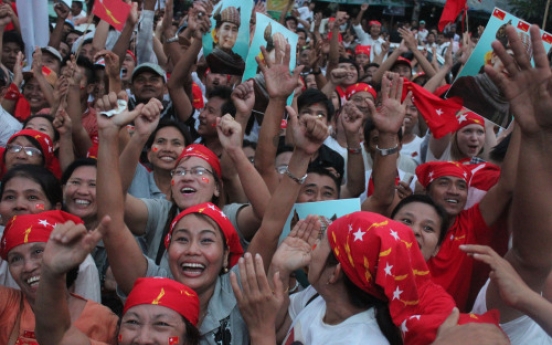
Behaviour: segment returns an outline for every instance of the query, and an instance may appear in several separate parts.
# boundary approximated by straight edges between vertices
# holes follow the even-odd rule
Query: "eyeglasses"
[[[288,167],[288,165],[279,165],[281,166],[277,166],[276,169],[279,175],[280,174],[282,175],[285,174]]]
[[[171,171],[171,177],[182,177],[187,175],[188,174],[195,177],[200,177],[205,175],[208,173],[214,176],[213,172],[205,168],[201,167],[194,167],[190,169],[178,168]]]
[[[6,147],[7,150],[14,153],[19,153],[22,149],[26,155],[30,157],[32,157],[36,155],[38,156],[42,156],[42,151],[34,147],[26,147],[14,144],[8,144]]]

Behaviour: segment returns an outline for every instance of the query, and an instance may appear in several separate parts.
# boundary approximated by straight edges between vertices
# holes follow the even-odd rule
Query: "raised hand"
[[[399,28],[398,31],[399,33],[403,39],[406,46],[410,51],[414,51],[417,50],[417,42],[415,37],[413,33],[410,31],[403,28]]]
[[[232,94],[231,98],[236,109],[239,113],[249,115],[254,107],[255,101],[255,96],[253,82],[252,80],[248,80],[236,86]]]
[[[500,297],[505,303],[511,307],[516,308],[520,307],[525,298],[534,293],[526,284],[509,262],[496,253],[493,249],[487,246],[479,245],[461,245],[459,248],[475,259],[483,262],[489,265],[491,269],[489,276],[492,281],[498,286]]]
[[[386,72],[382,81],[382,106],[378,111],[372,102],[369,102],[369,107],[372,114],[373,120],[376,127],[380,132],[384,133],[397,134],[403,124],[405,113],[405,104],[401,103],[403,80],[398,74],[394,73]],[[412,97],[410,91],[406,97]]]
[[[111,79],[115,79],[119,77],[120,73],[120,64],[118,55],[110,51],[106,50],[102,50],[94,55],[94,61],[98,61],[99,58],[104,58],[106,75]]]
[[[83,224],[76,224],[71,221],[62,224],[58,224],[52,232],[44,250],[42,261],[43,266],[50,272],[60,275],[66,273],[73,268],[79,265],[94,248],[105,232],[110,221],[110,218],[106,216],[102,220],[97,228],[92,231],[88,231]]]
[[[64,107],[60,106],[58,109],[54,118],[53,125],[60,135],[61,136],[71,133],[72,129],[72,122],[71,118],[67,113]]]
[[[12,13],[11,6],[7,4],[0,4],[0,27],[4,27],[12,21]]]
[[[110,117],[101,114],[104,112],[109,112],[119,108],[119,101],[127,102],[128,97],[125,91],[121,91],[118,95],[113,92],[103,96],[96,101],[95,106],[97,117],[98,128],[103,129],[114,128],[118,130],[121,127],[131,123],[141,112],[142,108],[146,105],[139,103],[133,111],[129,111],[128,108]]]
[[[195,1],[188,15],[188,27],[191,31],[194,38],[201,40],[203,35],[209,31],[211,26],[211,22],[210,19],[212,10],[212,6],[208,3],[199,2]]]
[[[301,149],[307,154],[311,155],[318,151],[320,147],[329,134],[329,129],[325,124],[318,120],[318,117],[306,114],[298,118],[296,111],[290,106],[286,106],[286,109],[289,115],[288,125],[292,132],[292,134],[296,147]]]
[[[360,6],[360,10],[362,11],[366,11],[368,9],[369,5],[368,3],[364,3]]]
[[[343,106],[340,113],[339,118],[346,133],[347,137],[352,136],[360,136],[360,132],[362,127],[364,118],[363,114],[353,103],[349,101]]]
[[[493,50],[501,60],[504,67],[502,71],[497,71],[490,65],[485,65],[485,72],[498,87],[509,101],[511,109],[523,133],[527,135],[533,135],[542,130],[552,131],[552,119],[549,115],[552,110],[552,74],[544,47],[541,39],[539,27],[533,24],[530,29],[531,43],[533,48],[535,67],[531,65],[530,58],[514,27],[510,25],[505,28],[514,56],[509,55],[502,45],[497,41],[492,43]]]
[[[69,8],[61,2],[59,2],[54,5],[54,10],[58,18],[60,18],[64,20],[67,19],[67,18],[69,14]]]
[[[20,86],[23,80],[22,66],[23,58],[24,60],[23,51],[22,53],[21,51],[17,53],[16,61],[13,68],[13,72],[14,76],[13,79],[13,83],[18,86]]]
[[[42,71],[43,64],[42,63],[42,53],[41,48],[37,46],[34,51],[33,54],[33,60],[32,64],[31,69],[35,78],[39,78],[43,76]]]
[[[234,119],[230,114],[225,114],[222,118],[218,118],[216,127],[219,139],[221,144],[225,150],[241,149],[243,142],[243,137],[241,125],[236,121]]]
[[[330,76],[330,80],[332,84],[336,85],[340,85],[348,76],[349,72],[346,70],[342,68],[336,68],[331,71]]]
[[[317,216],[309,216],[303,220],[299,220],[290,233],[279,246],[273,258],[273,262],[277,262],[279,268],[283,269],[288,272],[292,272],[298,269],[308,266],[311,258],[311,252],[315,247],[317,245],[320,234],[321,224]]]
[[[283,55],[278,40],[275,43],[275,57],[274,62],[270,61],[269,55],[265,47],[261,47],[261,51],[264,57],[264,63],[256,56],[256,60],[265,78],[266,84],[266,88],[270,98],[285,99],[293,92],[297,84],[297,80],[304,66],[297,66],[291,75],[289,70],[290,54],[290,45],[286,43],[285,51]]]
[[[126,21],[126,25],[129,25],[133,30],[139,19],[138,7],[138,3],[130,0],[126,0],[127,4],[131,4],[131,8],[128,16]]]
[[[264,268],[262,257],[257,253],[253,259],[251,253],[246,253],[243,258],[239,258],[238,265],[240,273],[241,289],[237,279],[236,275],[233,271],[230,276],[233,291],[237,301],[238,306],[250,333],[252,340],[259,336],[261,339],[271,336],[275,336],[275,326],[277,313],[284,301],[284,295],[283,286],[278,272],[276,272],[273,278],[274,292],[269,284]]]
[[[155,98],[151,98],[147,104],[141,108],[140,113],[134,120],[135,134],[147,139],[153,132],[156,129],[160,119],[160,114],[163,108],[162,104],[159,100]]]

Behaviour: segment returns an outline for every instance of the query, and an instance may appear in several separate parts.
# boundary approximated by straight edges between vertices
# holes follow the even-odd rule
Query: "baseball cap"
[[[165,83],[167,82],[167,79],[165,71],[157,64],[149,63],[142,63],[135,68],[132,74],[131,78],[132,82],[136,76],[143,72],[148,71],[155,73],[162,77]]]

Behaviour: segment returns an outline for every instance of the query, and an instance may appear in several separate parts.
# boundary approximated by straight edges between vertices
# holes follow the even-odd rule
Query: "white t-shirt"
[[[400,153],[400,154],[404,156],[411,157],[418,165],[421,164],[421,143],[423,142],[423,138],[421,138],[417,136],[416,135],[414,140],[407,144],[403,143]]]
[[[512,345],[524,345],[528,344],[535,345],[548,345],[552,344],[552,338],[534,321],[529,316],[525,315],[500,325],[502,329],[508,336]],[[474,304],[472,312],[474,313],[481,314],[487,312],[486,298],[486,294],[490,279],[488,279],[485,285],[481,289]]]
[[[306,305],[309,300],[316,294],[316,290],[310,286],[303,291],[290,296],[289,314],[293,321],[292,325],[283,343],[287,345],[296,344],[311,345],[326,344],[324,345],[338,344],[389,345],[388,341],[381,331],[375,318],[375,313],[373,308],[350,317],[338,325],[329,325],[323,322],[323,320],[326,310],[326,305],[324,299],[320,296],[316,297],[312,302]]]

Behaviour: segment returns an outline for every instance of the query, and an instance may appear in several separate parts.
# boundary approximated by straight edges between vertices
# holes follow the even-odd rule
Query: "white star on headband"
[[[365,233],[366,232],[362,232],[360,228],[358,228],[357,232],[353,233],[354,237],[354,241],[361,240],[359,241],[363,241],[363,236]]]

